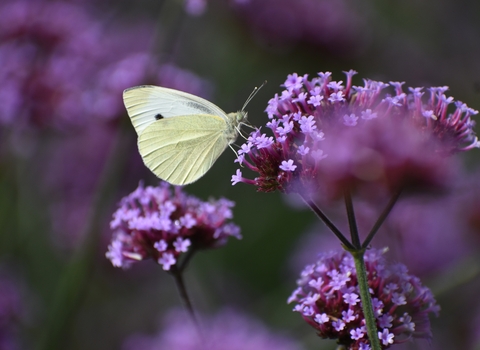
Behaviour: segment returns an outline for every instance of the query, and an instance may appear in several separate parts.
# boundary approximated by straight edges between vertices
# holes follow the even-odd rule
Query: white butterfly
[[[146,85],[126,89],[123,94],[123,100],[129,116],[138,135],[138,143],[139,151],[146,166],[158,177],[174,185],[184,185],[194,182],[204,175],[226,148],[236,140],[239,132],[239,125],[245,122],[247,113],[243,110],[258,89],[253,91],[241,111],[227,114],[216,105],[200,97],[173,89]]]

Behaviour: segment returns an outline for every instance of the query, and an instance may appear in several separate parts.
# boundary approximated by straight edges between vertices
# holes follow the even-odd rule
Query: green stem
[[[350,251],[354,259],[356,269],[358,285],[359,287],[361,300],[362,302],[362,307],[366,323],[367,331],[371,347],[372,350],[381,350],[380,341],[378,337],[378,331],[377,327],[373,308],[371,298],[369,291],[368,279],[365,264],[364,257],[365,249],[360,250]]]
[[[178,263],[178,268],[177,268],[180,273],[182,273],[188,265],[188,264],[194,255],[197,251],[197,249],[193,248],[192,248],[188,250],[185,256],[182,260],[181,263]]]
[[[353,201],[352,199],[350,190],[346,189],[344,193],[345,202],[350,231],[352,243],[353,245],[356,249],[360,249],[361,246],[359,234],[354,212]]]
[[[207,344],[207,340],[204,336],[197,318],[192,304],[185,285],[183,277],[183,272],[175,267],[171,271],[171,275],[173,276],[181,299],[185,307],[188,312],[193,323],[197,331],[200,340],[202,344]]]
[[[190,298],[187,292],[183,278],[183,274],[180,270],[172,268],[171,274],[174,278],[180,297],[184,305],[191,317],[193,321],[197,324],[197,321],[193,306],[192,305]]]

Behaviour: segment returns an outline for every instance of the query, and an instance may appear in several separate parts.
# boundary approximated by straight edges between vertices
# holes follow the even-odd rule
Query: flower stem
[[[192,248],[187,251],[186,255],[180,264],[176,264],[178,265],[177,270],[180,274],[184,271],[191,259],[197,251],[197,249],[193,248]]]
[[[184,305],[191,317],[193,321],[197,324],[195,313],[190,299],[183,279],[183,274],[181,270],[176,269],[172,269],[171,273],[174,278],[180,297]]]
[[[362,248],[365,249],[367,248],[377,232],[391,211],[398,199],[402,191],[402,188],[399,188],[393,195],[381,214],[375,223],[370,232],[365,240],[362,245]]]
[[[361,248],[361,246],[360,239],[356,222],[354,210],[353,203],[350,190],[346,189],[344,193],[345,202],[350,231],[352,243],[353,245],[357,250]]]
[[[183,275],[183,271],[176,268],[172,268],[171,274],[174,278],[180,297],[196,329],[202,344],[206,344],[206,339],[204,339],[203,333],[197,318],[189,296],[184,282]]]
[[[354,259],[356,269],[358,286],[359,286],[361,300],[362,302],[362,307],[366,323],[367,331],[371,347],[372,350],[381,350],[380,342],[378,336],[378,331],[374,314],[371,298],[369,291],[368,279],[365,264],[364,257],[365,249],[350,251]]]
[[[321,210],[311,199],[304,198],[302,195],[302,198],[311,209],[325,224],[337,237],[341,242],[347,249],[348,250],[355,250],[355,248],[347,239],[342,233],[333,223]]]

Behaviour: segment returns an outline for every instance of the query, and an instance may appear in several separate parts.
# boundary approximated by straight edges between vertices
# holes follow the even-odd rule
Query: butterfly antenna
[[[267,82],[266,79],[259,87],[255,87],[254,89],[249,96],[244,104],[242,108],[242,110],[243,112],[248,104],[258,92]]]

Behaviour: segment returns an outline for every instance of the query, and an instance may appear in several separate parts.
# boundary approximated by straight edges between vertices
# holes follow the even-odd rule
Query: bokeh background
[[[182,305],[171,277],[152,261],[140,262],[128,270],[115,269],[104,256],[111,236],[108,224],[119,200],[135,189],[140,181],[152,186],[159,182],[144,166],[136,148],[136,135],[122,104],[122,90],[140,84],[155,84],[187,91],[211,100],[227,112],[239,110],[254,87],[268,81],[247,107],[250,122],[259,127],[268,121],[264,109],[290,73],[309,74],[330,70],[335,80],[345,80],[342,70],[356,69],[355,84],[362,84],[362,78],[406,82],[406,86],[450,86],[448,94],[480,110],[480,3],[476,1],[430,0],[419,1],[337,0],[188,0],[94,1],[4,0],[0,5],[0,349],[120,349],[133,334],[156,334],[163,315]],[[235,201],[234,222],[242,228],[243,240],[231,240],[225,247],[196,255],[185,276],[196,310],[210,315],[228,306],[243,311],[275,331],[294,339],[305,349],[335,349],[335,342],[320,339],[285,302],[294,288],[298,272],[322,250],[341,247],[297,198],[276,193],[257,193],[254,187],[243,184],[231,186],[230,178],[237,168],[233,153],[227,150],[207,175],[184,190],[203,199],[225,197]],[[433,290],[442,309],[439,319],[432,320],[434,339],[430,349],[474,348],[480,340],[480,258],[480,193],[477,151],[458,157],[465,169],[455,193],[439,199],[400,203],[372,245],[390,247],[390,260],[403,262]],[[341,206],[325,209],[341,227],[346,227]],[[404,348],[419,349],[429,345],[421,343]]]

